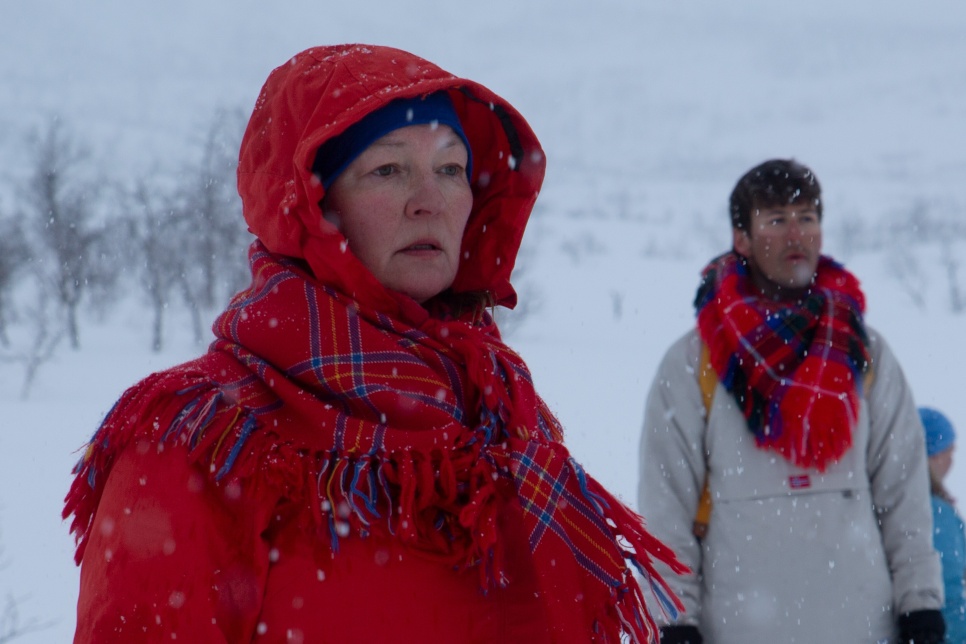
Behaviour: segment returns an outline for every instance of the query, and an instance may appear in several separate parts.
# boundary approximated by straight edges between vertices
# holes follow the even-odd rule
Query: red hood
[[[521,115],[503,99],[477,83],[457,77],[410,53],[387,47],[364,45],[342,45],[307,49],[273,71],[262,88],[242,142],[238,170],[238,188],[249,228],[271,252],[304,259],[318,279],[356,297],[375,296],[382,301],[386,291],[350,252],[344,252],[343,236],[323,219],[319,203],[325,191],[310,169],[320,145],[369,113],[394,100],[448,89],[472,149],[474,204],[463,240],[460,267],[453,285],[454,292],[489,291],[502,306],[514,307],[517,298],[509,280],[525,227],[545,174],[545,157],[536,136]]]

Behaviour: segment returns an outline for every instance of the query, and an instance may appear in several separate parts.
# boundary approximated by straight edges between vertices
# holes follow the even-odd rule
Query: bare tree
[[[182,196],[182,211],[191,230],[184,240],[184,252],[192,257],[191,270],[184,274],[185,299],[190,305],[201,306],[209,309],[222,303],[229,296],[247,284],[249,276],[246,260],[246,250],[252,238],[248,231],[241,213],[241,204],[236,187],[237,158],[244,121],[240,112],[218,111],[204,139],[199,162],[185,169],[189,179]]]
[[[0,362],[20,364],[25,369],[21,389],[21,398],[27,398],[41,366],[52,358],[64,334],[64,317],[58,314],[58,302],[51,292],[51,285],[39,275],[28,274],[29,281],[25,285],[23,296],[29,301],[21,306],[20,315],[19,335],[17,341],[0,353]]]
[[[35,617],[25,619],[21,617],[18,600],[9,594],[0,613],[0,644],[7,644],[27,634],[48,628],[51,624],[42,622]]]
[[[9,347],[10,343],[7,330],[15,315],[13,300],[13,292],[17,284],[18,274],[22,272],[29,257],[24,236],[16,219],[8,218],[0,218],[0,346]]]
[[[927,287],[927,280],[912,249],[907,245],[894,240],[886,257],[886,269],[888,274],[897,280],[902,289],[919,309],[925,309],[926,304],[924,295]]]
[[[157,186],[150,186],[143,181],[139,181],[133,193],[122,200],[126,205],[118,229],[124,231],[126,237],[117,245],[124,249],[125,264],[134,267],[141,289],[151,306],[153,315],[151,347],[156,353],[163,348],[163,336],[164,316],[169,304],[171,291],[177,286],[183,286],[187,259],[182,250],[190,236],[190,231],[185,229],[183,215],[172,206],[172,197],[163,193]]]
[[[959,278],[960,259],[953,249],[954,242],[948,236],[944,236],[941,243],[942,253],[941,258],[941,262],[946,271],[949,287],[951,310],[955,313],[961,313],[966,307],[966,301],[960,287]]]
[[[33,265],[53,287],[53,292],[61,305],[71,346],[75,349],[79,348],[78,308],[84,297],[95,284],[104,288],[116,272],[102,270],[100,244],[104,232],[95,223],[95,202],[99,189],[93,179],[85,178],[85,164],[90,156],[64,128],[59,120],[53,120],[36,142],[32,175],[22,191],[23,220],[30,223],[30,233],[35,237]]]

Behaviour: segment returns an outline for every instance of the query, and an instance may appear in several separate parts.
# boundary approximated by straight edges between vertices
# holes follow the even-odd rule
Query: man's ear
[[[746,258],[750,256],[751,250],[751,244],[749,234],[744,230],[737,228],[733,228],[733,248],[738,254]]]

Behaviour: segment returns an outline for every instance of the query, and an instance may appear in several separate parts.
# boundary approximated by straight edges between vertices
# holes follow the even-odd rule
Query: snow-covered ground
[[[188,158],[217,108],[249,109],[268,71],[305,46],[337,42],[370,42],[406,48],[504,94],[530,121],[549,154],[548,177],[526,239],[519,290],[529,299],[525,318],[513,321],[511,339],[533,369],[539,390],[568,427],[571,449],[588,470],[630,502],[634,501],[638,433],[646,390],[664,348],[694,322],[690,304],[701,267],[730,243],[725,203],[733,183],[746,169],[770,156],[793,156],[814,167],[825,188],[827,249],[861,277],[869,300],[868,322],[884,334],[899,356],[920,403],[940,407],[966,435],[962,367],[966,362],[966,312],[952,312],[944,252],[966,264],[966,238],[929,239],[929,227],[900,228],[917,209],[930,221],[966,222],[966,5],[959,0],[934,0],[914,6],[898,0],[783,4],[759,0],[730,3],[707,0],[657,3],[644,0],[499,0],[473,5],[427,1],[354,3],[235,0],[170,0],[166,2],[34,0],[3,5],[0,20],[0,209],[11,207],[11,182],[23,175],[27,133],[57,115],[93,148],[92,162],[119,179],[174,171]],[[86,320],[79,353],[64,347],[42,371],[28,400],[19,399],[21,374],[14,365],[0,364],[0,592],[17,597],[21,616],[52,623],[17,642],[68,642],[78,582],[70,537],[58,514],[76,452],[123,389],[143,375],[192,356],[199,350],[183,328],[160,356],[149,352],[148,313],[127,305],[105,321]],[[966,498],[966,466],[951,472],[952,493]],[[960,289],[966,292],[966,267],[959,268]]]

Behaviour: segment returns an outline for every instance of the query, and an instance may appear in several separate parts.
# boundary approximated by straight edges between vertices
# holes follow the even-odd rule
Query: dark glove
[[[898,619],[898,624],[901,644],[940,644],[944,642],[946,627],[942,614],[939,610],[931,609],[924,609],[901,614]]]
[[[661,633],[660,644],[702,644],[703,639],[697,627],[690,625],[669,625],[660,628]]]

